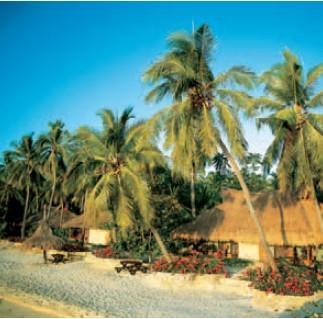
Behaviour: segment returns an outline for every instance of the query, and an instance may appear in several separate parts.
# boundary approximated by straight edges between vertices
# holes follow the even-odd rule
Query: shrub
[[[276,265],[280,268],[278,273],[271,271],[262,271],[259,266],[255,269],[250,269],[243,273],[241,280],[251,280],[249,287],[261,290],[267,293],[272,293],[281,295],[302,296],[308,296],[313,295],[317,291],[323,289],[322,273],[306,266],[294,266],[284,261],[282,261]]]
[[[98,249],[94,250],[94,255],[99,258],[111,258],[115,256],[116,252],[111,247],[107,246],[106,248]]]
[[[89,250],[88,248],[83,246],[79,244],[75,244],[69,243],[64,245],[62,250],[64,251],[71,252],[88,252]]]
[[[200,275],[205,274],[224,274],[229,278],[228,271],[224,267],[224,262],[225,261],[213,258],[209,258],[199,255],[191,255],[193,256],[182,257],[172,256],[173,260],[172,263],[168,263],[165,258],[161,258],[157,260],[153,263],[152,268],[154,271],[163,272],[181,273],[182,274],[191,273]]]

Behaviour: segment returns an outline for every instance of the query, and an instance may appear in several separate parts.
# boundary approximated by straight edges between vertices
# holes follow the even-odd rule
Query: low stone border
[[[253,290],[253,303],[255,307],[260,306],[258,307],[264,308],[273,309],[281,311],[288,309],[296,309],[302,307],[305,303],[317,301],[323,298],[323,291],[317,292],[312,296],[284,296],[276,295],[272,293],[266,294],[266,292],[254,289]]]

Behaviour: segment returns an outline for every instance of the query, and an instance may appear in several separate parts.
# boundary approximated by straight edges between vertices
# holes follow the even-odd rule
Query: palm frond
[[[248,89],[252,89],[255,85],[256,79],[254,72],[252,72],[249,68],[239,65],[241,66],[235,66],[231,68],[227,71],[221,73],[213,80],[212,85],[216,87],[220,86],[233,85],[237,84],[238,85],[244,87]]]
[[[317,107],[322,107],[323,105],[323,90],[322,90],[319,92],[314,96],[306,103],[306,107],[314,108]]]
[[[244,156],[247,145],[247,141],[244,139],[241,125],[239,121],[237,112],[230,105],[225,103],[218,99],[212,99],[216,107],[217,117],[218,121],[223,129],[223,130],[227,137],[233,153],[236,156],[240,159]]]
[[[312,68],[308,71],[306,81],[304,85],[305,88],[313,87],[319,79],[323,74],[323,63],[318,65],[317,65]]]

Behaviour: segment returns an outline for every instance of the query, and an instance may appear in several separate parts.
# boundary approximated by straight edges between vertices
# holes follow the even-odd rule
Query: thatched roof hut
[[[289,245],[296,246],[315,245],[323,243],[323,237],[320,230],[316,215],[313,201],[307,200],[302,200],[294,203],[284,201],[278,192],[270,192],[263,194],[252,195],[253,203],[260,219],[267,240],[270,245]],[[246,205],[242,192],[236,190],[228,189],[223,191],[223,203],[220,205],[203,213],[194,221],[183,225],[179,227],[174,231],[173,236],[188,239],[205,239],[215,241],[232,241],[240,243],[259,244],[259,237]]]
[[[66,208],[63,209],[63,214],[61,215],[61,207],[59,206],[57,207],[52,207],[49,222],[49,226],[52,228],[59,228],[61,225],[74,218],[78,216]],[[40,212],[36,215],[32,215],[26,220],[30,223],[37,223],[43,220],[43,213],[42,215]],[[61,221],[61,217],[62,215],[62,224]]]
[[[25,241],[24,244],[25,247],[28,248],[38,247],[44,250],[55,249],[59,249],[65,244],[64,240],[58,237],[53,235],[53,233],[46,220],[42,220],[39,225],[34,234]]]
[[[90,214],[86,213],[85,216],[85,228],[97,228],[103,223],[107,222],[108,220],[107,214],[104,212],[100,212],[97,216],[93,216],[93,214]],[[62,228],[83,228],[84,226],[84,214],[82,214],[70,219],[64,223],[62,224]]]

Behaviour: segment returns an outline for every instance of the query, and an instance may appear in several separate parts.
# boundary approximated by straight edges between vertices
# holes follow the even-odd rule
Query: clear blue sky
[[[214,71],[220,72],[236,64],[245,64],[257,72],[263,71],[281,60],[280,52],[287,47],[299,55],[306,69],[323,61],[322,13],[323,9],[323,2],[0,2],[0,126],[1,130],[0,153],[9,147],[10,141],[19,139],[22,135],[33,131],[37,134],[47,130],[47,122],[62,119],[69,130],[73,131],[79,126],[85,124],[92,126],[101,125],[95,113],[104,106],[120,110],[130,105],[135,107],[135,112],[138,118],[146,118],[158,111],[165,103],[157,105],[145,105],[143,98],[149,89],[142,84],[141,74],[154,60],[166,50],[165,39],[171,32],[191,29],[192,19],[196,26],[208,22],[217,38],[218,44],[215,56]],[[265,131],[257,133],[251,123],[244,121],[245,128],[251,151],[263,152],[270,140],[270,134]]]

